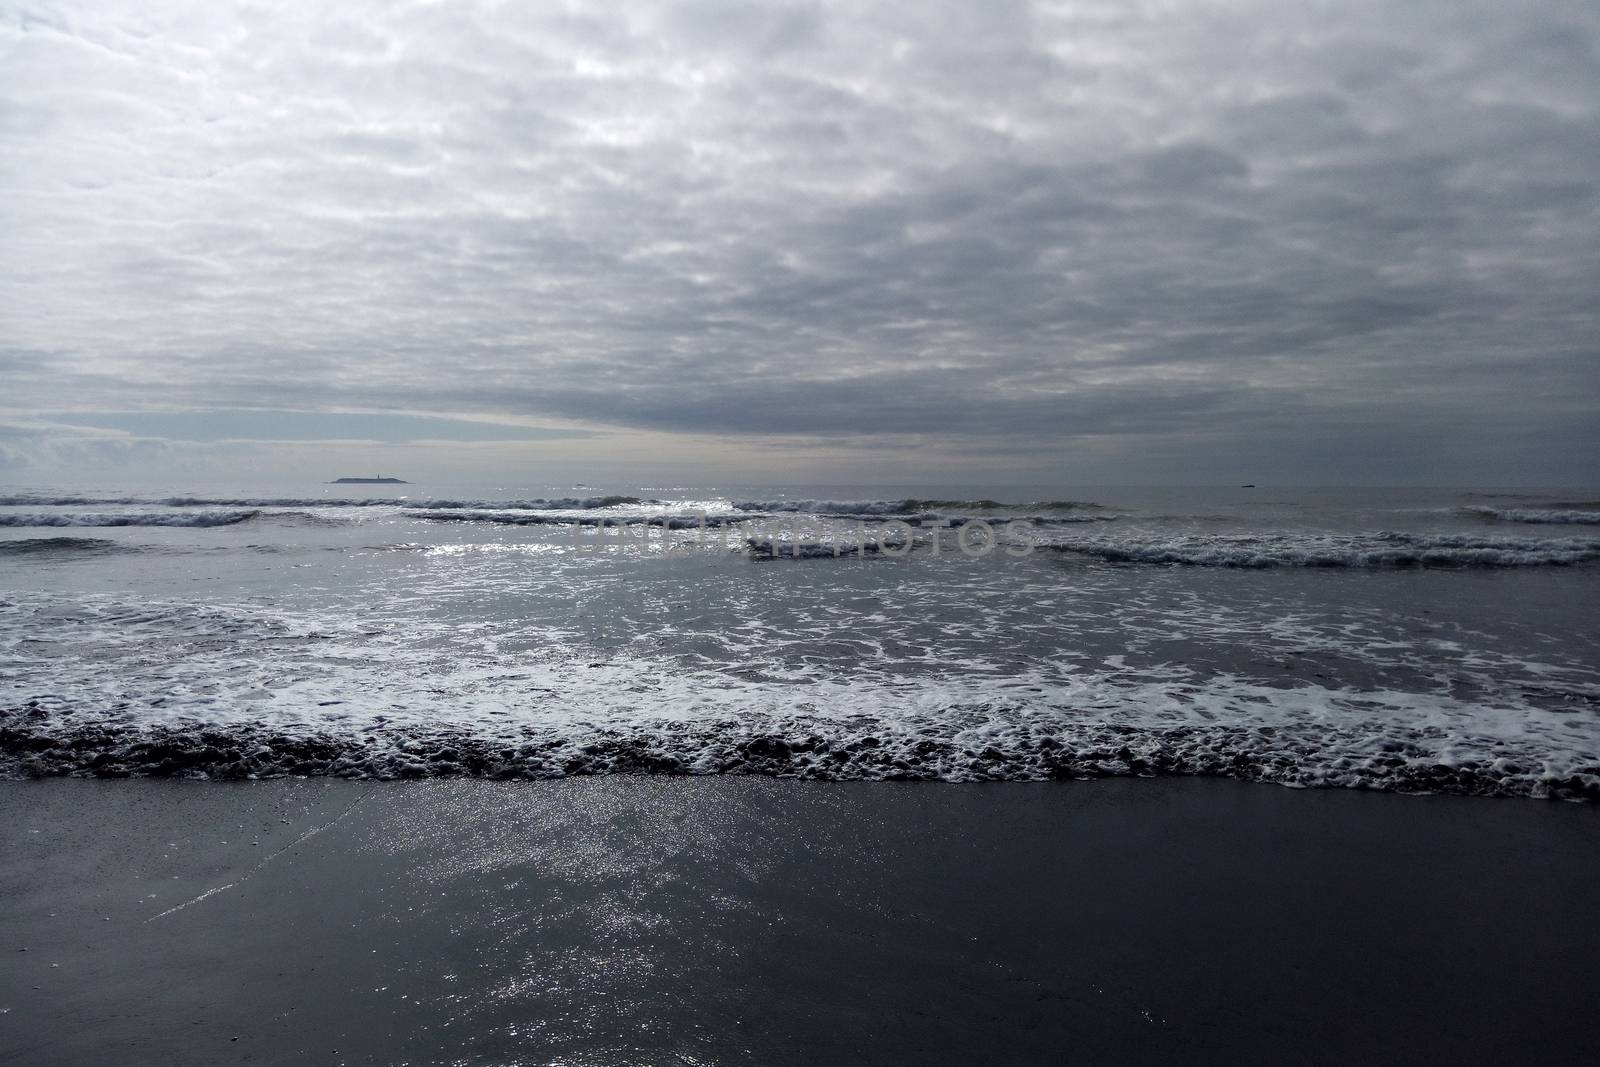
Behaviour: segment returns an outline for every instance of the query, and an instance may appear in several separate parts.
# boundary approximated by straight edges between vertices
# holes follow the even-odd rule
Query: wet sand
[[[540,783],[280,781],[231,784],[70,780],[0,783],[0,1062],[369,1062],[692,1063],[1225,1061],[1584,1060],[1600,1055],[1600,927],[1592,907],[1600,875],[1600,806],[1288,789],[1215,780],[962,785],[617,777]]]

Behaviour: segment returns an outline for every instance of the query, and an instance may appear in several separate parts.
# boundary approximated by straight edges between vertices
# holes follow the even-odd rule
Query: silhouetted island
[[[393,477],[385,477],[380,475],[375,477],[339,477],[329,484],[409,484],[404,480]]]

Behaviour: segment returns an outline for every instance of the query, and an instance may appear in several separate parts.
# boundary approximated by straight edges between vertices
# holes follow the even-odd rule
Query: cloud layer
[[[851,4],[720,0],[678,4],[0,4],[0,403],[28,410],[174,408],[433,412],[740,438],[938,439],[1014,460],[1089,441],[1104,457],[1289,452],[1324,479],[1393,459],[1401,476],[1470,480],[1492,458],[1499,476],[1571,481],[1600,453],[1600,316],[1600,9],[1588,1],[1279,4],[1265,1]]]

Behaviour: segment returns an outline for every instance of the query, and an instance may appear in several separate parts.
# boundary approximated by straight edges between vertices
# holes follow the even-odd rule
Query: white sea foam
[[[518,778],[618,772],[757,773],[816,778],[926,778],[956,781],[1176,773],[1220,774],[1287,784],[1600,798],[1600,685],[1545,667],[1567,687],[1565,699],[1534,703],[1511,688],[1486,701],[1433,692],[1288,679],[1275,684],[1226,673],[1205,676],[1180,663],[1134,670],[1119,662],[1070,671],[972,661],[959,672],[894,677],[873,670],[707,669],[671,659],[632,655],[576,656],[559,632],[549,632],[540,652],[508,658],[491,643],[475,651],[447,624],[373,630],[365,619],[297,615],[263,605],[213,606],[83,595],[71,604],[43,597],[0,601],[0,645],[10,692],[0,719],[0,758],[14,773],[146,773],[225,777],[294,773],[385,777],[469,774]]]

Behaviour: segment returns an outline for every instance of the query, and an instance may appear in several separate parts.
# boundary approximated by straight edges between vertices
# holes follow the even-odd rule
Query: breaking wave
[[[1021,516],[1026,521],[1041,525],[1070,525],[1084,523],[1096,523],[1117,521],[1120,517],[1115,514],[1093,513],[1084,514],[1044,515],[1037,514]]]
[[[923,500],[868,500],[846,501],[800,499],[796,500],[767,500],[735,501],[733,507],[738,511],[773,513],[799,513],[844,516],[895,516],[912,514],[928,510]]]
[[[1083,555],[1112,562],[1242,568],[1300,567],[1354,568],[1563,566],[1600,560],[1600,539],[1582,538],[1556,539],[1379,533],[1370,535],[1290,534],[1116,538],[1057,537],[1036,541],[1036,547]]]
[[[210,511],[194,513],[156,513],[146,512],[124,513],[0,513],[0,527],[127,527],[150,526],[175,527],[213,527],[233,525],[261,517],[265,514],[259,509],[236,511]],[[293,513],[279,513],[270,517],[294,520]]]
[[[776,513],[803,513],[834,516],[905,516],[939,512],[962,513],[1006,512],[1020,515],[1041,512],[1059,512],[1083,509],[1102,510],[1104,505],[1089,502],[1069,501],[1043,501],[1021,504],[1008,504],[989,499],[967,500],[905,498],[890,500],[828,500],[808,499],[735,501],[732,507],[741,511]]]
[[[705,515],[621,514],[616,515],[532,514],[498,510],[471,510],[449,511],[441,509],[437,511],[404,512],[405,517],[437,522],[476,522],[517,526],[568,525],[593,526],[632,526],[641,525],[658,526],[673,530],[715,528],[749,520],[754,517]]]
[[[897,555],[910,548],[909,544],[905,539],[887,541],[834,539],[809,541],[772,537],[751,537],[746,539],[745,549],[750,558],[757,561],[781,559],[827,559],[875,555],[886,551]]]
[[[1486,519],[1525,524],[1600,524],[1600,510],[1577,510],[1584,505],[1574,505],[1567,508],[1534,509],[1524,508],[1501,508],[1486,506],[1472,506],[1461,510]]]
[[[956,782],[1204,775],[1287,785],[1600,801],[1600,762],[1573,759],[1489,737],[1460,737],[1436,723],[1417,726],[1365,719],[1340,723],[1311,719],[1286,725],[1247,722],[1142,726],[1070,719],[1032,709],[984,705],[947,707],[893,720],[869,716],[743,714],[708,720],[647,719],[613,724],[530,725],[487,732],[468,724],[395,724],[358,731],[328,725],[193,721],[151,724],[65,721],[37,703],[0,714],[0,770],[14,776],[166,776],[241,780],[292,774],[376,779],[455,777],[542,779],[601,774],[751,775],[824,780],[932,780]],[[1339,695],[1319,689],[1310,695],[1318,700]],[[1290,702],[1307,695],[1284,690]]]
[[[460,500],[394,501],[408,508],[417,509],[462,509],[535,510],[589,510],[660,503],[656,501],[626,495],[606,495],[593,497],[540,498],[504,501],[488,500]]]
[[[34,556],[100,554],[139,550],[138,546],[125,545],[118,542],[99,538],[67,537],[48,537],[0,540],[0,556]]]

